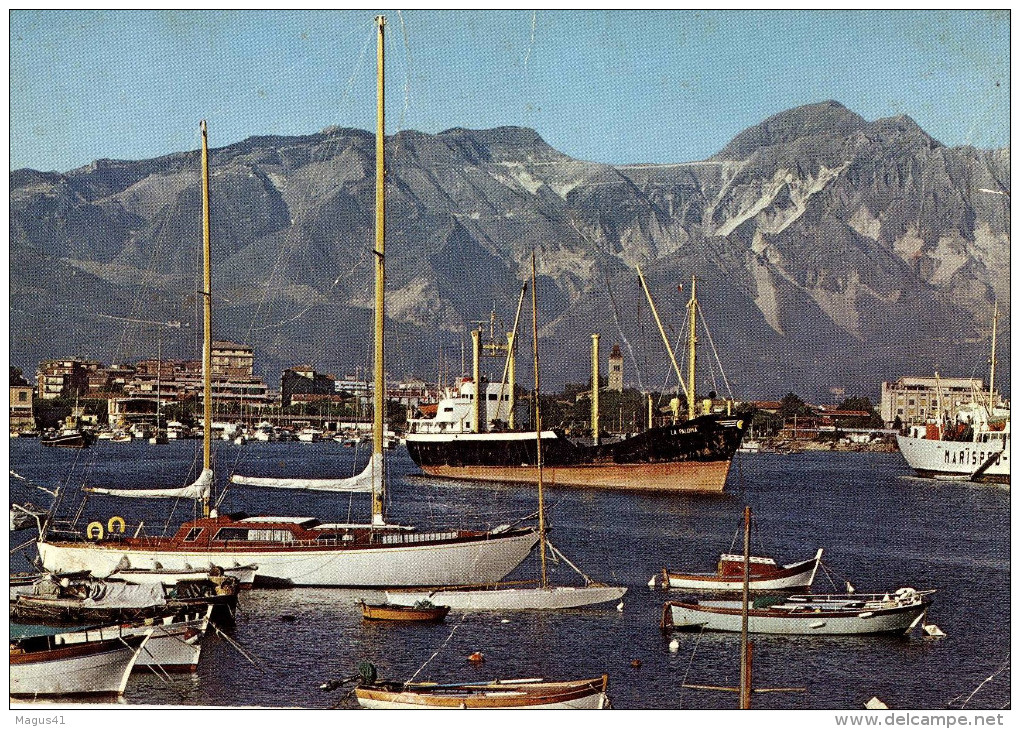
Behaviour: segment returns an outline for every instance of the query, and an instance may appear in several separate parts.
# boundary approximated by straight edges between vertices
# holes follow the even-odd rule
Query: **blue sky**
[[[208,118],[212,146],[223,146],[257,134],[309,134],[333,125],[374,129],[373,16],[387,15],[387,132],[520,125],[536,129],[549,144],[574,157],[606,163],[691,161],[712,155],[743,129],[787,108],[834,98],[869,120],[906,113],[944,144],[1001,147],[1009,143],[1009,12],[962,11],[488,11],[14,11],[10,14],[10,167],[65,171],[99,158],[143,159],[198,146],[198,120]]]

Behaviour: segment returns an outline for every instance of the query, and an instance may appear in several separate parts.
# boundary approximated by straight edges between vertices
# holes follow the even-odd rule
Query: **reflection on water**
[[[720,552],[730,550],[746,502],[757,518],[753,544],[781,561],[795,561],[822,546],[834,573],[848,576],[860,592],[909,586],[938,589],[929,618],[949,634],[945,639],[755,636],[754,682],[760,687],[805,687],[806,693],[756,694],[756,708],[859,708],[874,694],[896,708],[941,708],[960,693],[967,694],[1002,665],[1009,653],[1009,489],[913,479],[897,454],[807,453],[798,455],[742,454],[730,477],[729,495],[713,498],[548,489],[552,541],[595,579],[630,587],[621,613],[613,605],[559,613],[451,613],[444,624],[394,625],[362,622],[358,600],[383,601],[380,592],[321,589],[256,590],[243,594],[236,626],[222,630],[256,661],[251,663],[227,640],[213,633],[206,638],[198,671],[194,676],[137,674],[129,682],[126,699],[131,704],[331,707],[343,697],[318,690],[323,681],[355,674],[359,660],[372,660],[381,676],[402,679],[460,681],[529,676],[576,678],[609,674],[613,706],[623,708],[731,708],[734,694],[680,689],[682,683],[737,685],[739,645],[737,635],[660,634],[658,625],[665,593],[647,589],[648,577],[666,567],[711,572]],[[197,441],[153,447],[144,443],[100,444],[79,454],[47,452],[34,441],[11,441],[12,469],[40,484],[182,485],[194,467]],[[512,521],[536,510],[535,489],[526,485],[495,486],[442,481],[420,476],[401,448],[392,456],[389,521],[425,527],[448,525],[488,527]],[[351,475],[368,456],[333,444],[249,444],[242,447],[217,443],[218,478],[224,482],[232,470],[254,475]],[[316,516],[325,520],[368,520],[368,496],[295,493],[232,487],[222,510]],[[193,513],[181,505],[131,503],[93,496],[80,522],[117,514],[159,532],[168,516],[173,526]],[[1010,699],[1008,669],[972,698],[967,708],[998,708]],[[12,499],[39,499],[39,493],[12,479]],[[554,580],[575,581],[568,565],[552,563]],[[513,578],[535,577],[535,560],[528,560]],[[79,502],[70,498],[61,513],[74,514]],[[23,557],[12,555],[12,569],[26,569]],[[486,657],[480,665],[466,660],[476,650]],[[28,537],[13,534],[11,547]],[[830,589],[821,574],[817,588]]]

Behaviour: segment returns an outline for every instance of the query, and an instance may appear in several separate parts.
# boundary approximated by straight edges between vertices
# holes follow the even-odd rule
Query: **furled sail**
[[[373,492],[373,481],[376,473],[382,474],[382,454],[374,454],[365,469],[359,474],[349,478],[340,479],[255,477],[239,475],[231,475],[231,482],[237,484],[260,487],[318,491],[341,492]]]
[[[213,484],[213,471],[209,469],[204,469],[196,481],[187,486],[178,488],[130,489],[120,489],[100,487],[88,487],[83,489],[89,493],[131,498],[183,498],[199,500],[208,498]]]

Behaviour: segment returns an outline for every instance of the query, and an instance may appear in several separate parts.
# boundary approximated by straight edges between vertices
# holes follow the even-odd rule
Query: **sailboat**
[[[481,585],[469,585],[425,591],[390,590],[386,592],[388,602],[401,605],[413,605],[425,599],[433,604],[463,610],[569,609],[620,600],[627,591],[626,587],[604,585],[593,581],[549,542],[545,523],[541,410],[538,394],[540,390],[537,320],[537,304],[535,280],[535,257],[532,253],[532,323],[534,347],[534,367],[535,389],[534,403],[537,452],[538,511],[541,579],[538,587],[509,584]],[[555,586],[549,584],[547,569],[547,550],[557,556],[581,575],[586,583],[582,586]]]
[[[384,71],[383,38],[385,17],[377,16],[378,120],[376,139],[375,323],[375,388],[374,451],[367,469],[351,482],[341,481],[326,485],[327,490],[371,490],[371,523],[325,523],[314,517],[222,515],[211,508],[211,492],[214,481],[211,463],[211,293],[208,142],[205,122],[201,123],[202,138],[204,302],[204,440],[202,473],[194,483],[180,489],[92,489],[93,493],[121,496],[191,498],[201,502],[202,516],[185,523],[172,536],[143,536],[140,528],[96,539],[76,532],[59,532],[50,525],[36,543],[45,569],[56,572],[88,570],[100,577],[127,566],[138,568],[186,569],[207,564],[221,567],[257,563],[256,583],[301,586],[365,587],[426,586],[492,582],[503,578],[526,558],[540,537],[535,529],[504,525],[490,531],[447,529],[425,532],[385,522],[383,511],[386,462],[383,457],[383,421],[386,405],[383,355],[385,211],[384,184]]]
[[[960,406],[951,422],[949,417],[940,417],[938,422],[913,425],[906,435],[897,435],[898,446],[908,464],[920,477],[937,479],[1010,484],[1011,474],[1010,456],[1011,434],[1009,409],[998,407],[995,401],[996,340],[998,316],[997,303],[993,315],[989,387],[987,404],[975,396],[974,401]]]
[[[465,382],[458,397],[441,399],[435,418],[412,421],[406,440],[409,455],[426,474],[437,477],[494,482],[535,482],[540,441],[547,482],[559,486],[659,492],[723,492],[733,458],[751,420],[731,413],[712,413],[708,407],[697,408],[694,389],[697,301],[692,279],[691,299],[688,304],[690,329],[688,340],[689,366],[685,383],[639,268],[638,274],[688,402],[687,420],[675,419],[669,424],[651,428],[628,438],[591,443],[572,441],[563,431],[551,429],[541,432],[505,430],[493,423],[502,411],[503,401],[492,411],[479,411],[472,417],[458,420],[458,404],[468,398],[473,402],[476,384]],[[484,407],[492,408],[488,400],[496,399],[495,385],[490,385]]]

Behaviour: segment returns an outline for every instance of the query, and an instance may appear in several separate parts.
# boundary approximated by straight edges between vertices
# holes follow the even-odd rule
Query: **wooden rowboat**
[[[407,683],[383,681],[357,687],[355,693],[359,703],[363,708],[386,709],[600,709],[609,707],[607,692],[608,675],[604,675],[598,678],[558,682],[552,682],[537,678],[510,679],[481,683],[451,684]]]
[[[151,670],[152,665],[166,672],[196,672],[202,649],[201,642],[210,624],[213,606],[209,605],[203,612],[183,613],[133,623],[85,628],[78,631],[39,636],[32,639],[37,642],[49,641],[53,646],[68,646],[91,642],[151,634],[144,648],[139,654],[133,668],[135,672]]]
[[[757,597],[746,611],[748,632],[778,635],[867,635],[883,633],[905,634],[922,621],[931,603],[931,591],[919,591],[912,588],[901,588],[894,593],[874,594],[793,595],[777,600]],[[665,630],[699,630],[729,632],[742,632],[743,610],[739,601],[703,600],[689,603],[671,601],[664,605],[660,627]]]
[[[367,620],[413,622],[443,622],[450,610],[450,606],[438,606],[426,601],[427,602],[419,602],[414,605],[400,605],[390,604],[370,605],[364,602],[361,603],[363,617]]]
[[[68,645],[55,644],[53,635],[12,641],[10,645],[10,696],[15,697],[34,697],[69,695],[122,695],[131,672],[151,633],[151,629],[144,634],[100,640],[90,640]]]
[[[749,557],[749,589],[756,592],[771,591],[805,591],[811,588],[821,561],[823,550],[819,548],[813,558],[796,563],[779,566],[773,558],[754,556]],[[656,581],[662,589],[680,589],[695,592],[718,592],[737,593],[743,589],[744,556],[737,554],[721,554],[715,573],[697,574],[682,574],[663,569],[662,573],[653,577],[649,585],[655,586]]]

